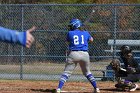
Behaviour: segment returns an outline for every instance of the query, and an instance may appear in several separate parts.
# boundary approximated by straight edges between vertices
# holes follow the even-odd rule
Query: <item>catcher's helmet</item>
[[[123,52],[129,53],[133,50],[131,49],[130,48],[130,47],[126,45],[123,45],[121,48],[122,53]]]
[[[81,21],[78,19],[72,19],[70,22],[69,26],[73,28],[74,29],[76,29],[82,26],[83,25]]]

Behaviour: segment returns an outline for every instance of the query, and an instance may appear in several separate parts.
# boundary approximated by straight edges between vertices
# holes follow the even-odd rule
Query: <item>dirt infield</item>
[[[55,88],[57,88],[58,82],[59,81],[37,81],[21,80],[0,80],[0,93],[55,93]],[[71,81],[67,82],[63,88],[64,91],[67,91],[67,93],[92,93],[93,89],[89,82],[69,82]],[[115,90],[114,85],[116,83],[109,81],[111,82],[97,82],[97,83],[101,90],[101,93],[127,93],[129,92],[124,92]],[[140,89],[139,89],[132,93],[140,93]],[[139,85],[140,87],[140,84]]]

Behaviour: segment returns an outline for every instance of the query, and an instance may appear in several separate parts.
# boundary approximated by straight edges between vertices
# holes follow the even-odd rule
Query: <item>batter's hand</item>
[[[36,27],[34,25],[33,27],[27,30],[26,33],[26,47],[29,48],[30,48],[35,39],[34,38],[32,34],[30,33],[36,30]]]

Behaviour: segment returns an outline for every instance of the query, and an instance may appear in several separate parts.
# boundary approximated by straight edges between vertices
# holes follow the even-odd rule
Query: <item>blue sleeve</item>
[[[10,43],[16,43],[21,45],[26,46],[26,32],[24,31],[25,32],[20,32],[16,30],[13,30],[2,27],[0,27],[0,41],[2,41]]]
[[[68,43],[69,41],[69,33],[68,32],[66,39]]]
[[[92,37],[87,30],[88,38],[88,42]]]

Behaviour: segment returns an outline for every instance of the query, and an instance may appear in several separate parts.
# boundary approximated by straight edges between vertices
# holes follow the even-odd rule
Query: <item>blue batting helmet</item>
[[[70,22],[70,27],[71,25],[73,29],[76,29],[82,26],[83,25],[81,21],[78,19],[72,19]]]

